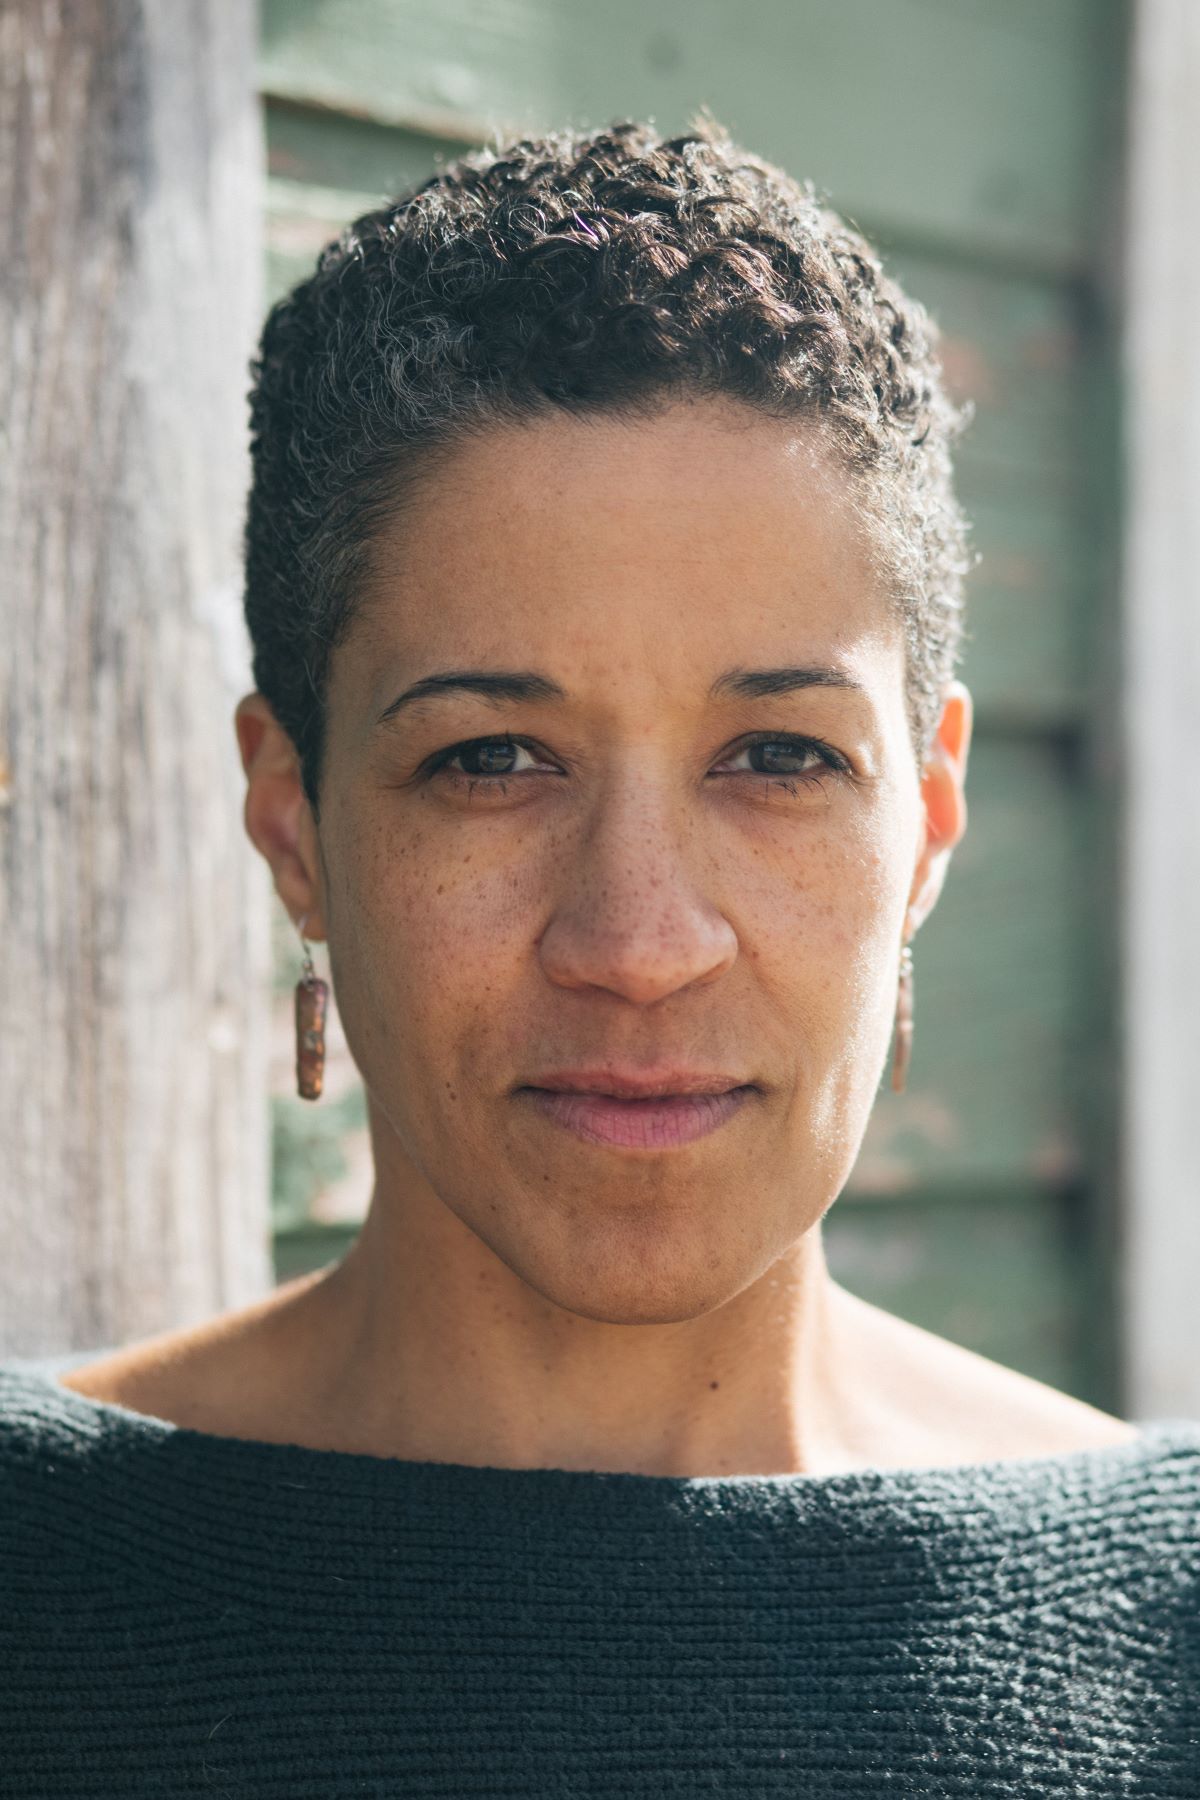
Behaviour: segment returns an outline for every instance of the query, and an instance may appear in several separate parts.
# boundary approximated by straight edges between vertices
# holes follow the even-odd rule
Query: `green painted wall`
[[[269,291],[296,280],[344,221],[490,133],[647,115],[676,130],[704,103],[749,146],[817,184],[876,241],[892,269],[940,319],[953,386],[978,409],[960,457],[960,483],[982,559],[972,584],[965,677],[977,698],[976,737],[968,783],[970,823],[937,911],[916,942],[916,1038],[908,1093],[881,1093],[851,1185],[824,1225],[831,1268],[849,1287],[921,1324],[1097,1403],[1118,1407],[1112,1112],[1118,1072],[1110,996],[1114,905],[1113,631],[1117,550],[1114,261],[1127,8],[1122,0],[654,0],[441,0],[265,0],[260,71],[269,147]],[[279,1234],[280,1275],[339,1252],[345,1233]],[[280,1148],[293,1217],[300,1158],[283,1127]]]

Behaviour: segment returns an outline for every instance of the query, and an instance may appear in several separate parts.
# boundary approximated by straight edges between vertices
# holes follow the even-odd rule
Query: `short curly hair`
[[[306,797],[318,817],[329,660],[360,606],[373,538],[429,463],[468,434],[556,409],[641,417],[672,396],[729,395],[773,416],[818,419],[875,525],[906,634],[906,712],[919,765],[926,753],[961,646],[967,524],[953,492],[950,447],[966,416],[946,396],[932,321],[885,273],[867,242],[804,186],[738,146],[705,112],[680,136],[664,139],[648,123],[626,120],[587,134],[564,131],[471,152],[390,203],[359,216],[320,253],[315,272],[270,308],[250,372],[252,476],[245,527],[245,606],[256,684],[296,747]]]

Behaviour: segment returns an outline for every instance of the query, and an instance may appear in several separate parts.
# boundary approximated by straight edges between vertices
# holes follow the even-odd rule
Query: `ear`
[[[973,704],[969,690],[959,681],[951,681],[944,690],[941,716],[921,775],[921,796],[924,815],[922,843],[910,890],[908,918],[912,933],[916,931],[932,910],[940,894],[952,850],[962,838],[967,824],[965,781],[973,721]]]
[[[241,758],[248,782],[243,817],[248,837],[270,866],[277,892],[295,923],[305,918],[304,937],[314,941],[325,938],[324,903],[316,825],[301,780],[299,759],[291,739],[262,695],[256,692],[243,697],[236,708],[234,722]]]

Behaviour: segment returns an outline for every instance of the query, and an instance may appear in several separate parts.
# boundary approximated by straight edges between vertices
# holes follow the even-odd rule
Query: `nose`
[[[716,980],[736,959],[739,944],[733,926],[702,889],[695,866],[695,823],[672,817],[669,803],[642,787],[598,806],[563,873],[558,900],[538,946],[542,965],[550,981],[563,988],[604,990],[640,1006],[651,1005],[693,984]]]

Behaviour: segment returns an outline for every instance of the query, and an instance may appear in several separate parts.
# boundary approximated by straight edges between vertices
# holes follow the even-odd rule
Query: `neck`
[[[378,1180],[366,1222],[348,1255],[301,1294],[295,1325],[312,1351],[309,1398],[330,1447],[408,1459],[520,1468],[549,1467],[679,1475],[807,1472],[856,1463],[854,1408],[870,1390],[854,1375],[865,1306],[828,1277],[819,1226],[811,1229],[755,1281],[715,1310],[665,1323],[616,1323],[562,1308],[515,1273],[422,1182],[410,1176],[402,1185]]]

